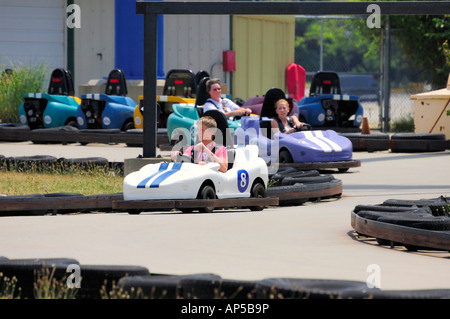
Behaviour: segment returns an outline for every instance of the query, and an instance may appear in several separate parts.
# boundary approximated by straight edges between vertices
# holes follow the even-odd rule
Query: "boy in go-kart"
[[[183,156],[190,158],[191,162],[204,165],[208,162],[215,162],[220,164],[219,172],[226,172],[228,168],[228,160],[226,148],[222,145],[217,145],[213,138],[217,131],[217,123],[212,117],[206,116],[200,118],[197,122],[197,134],[200,142],[187,148],[184,152]],[[171,154],[172,161],[175,161],[180,156],[180,152],[174,150]]]

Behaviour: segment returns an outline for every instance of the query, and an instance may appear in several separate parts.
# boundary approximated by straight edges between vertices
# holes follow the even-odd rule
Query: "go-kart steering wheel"
[[[312,126],[310,124],[304,123],[300,128],[296,128],[296,131],[307,131],[312,129]]]
[[[248,115],[252,114],[247,112],[242,115],[235,116],[233,117],[233,121],[239,120],[243,117],[246,116],[250,116]]]
[[[176,163],[177,162],[188,162],[192,163],[194,162],[192,157],[181,153],[180,151],[177,155]]]

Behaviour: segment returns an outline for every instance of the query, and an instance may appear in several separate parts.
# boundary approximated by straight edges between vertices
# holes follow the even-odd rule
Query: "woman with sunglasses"
[[[206,82],[206,89],[210,96],[207,100],[203,107],[203,112],[211,110],[218,110],[225,114],[226,117],[232,119],[236,116],[243,116],[252,113],[252,110],[248,108],[244,108],[239,106],[230,99],[221,97],[221,87],[219,79],[214,78],[210,79]]]

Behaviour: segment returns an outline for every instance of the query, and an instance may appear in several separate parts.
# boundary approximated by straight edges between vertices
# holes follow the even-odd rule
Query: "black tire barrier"
[[[143,129],[130,129],[125,132],[128,134],[132,134],[143,135]],[[141,147],[142,145],[142,143],[127,143],[125,144],[129,147]],[[168,144],[168,139],[167,142]]]
[[[399,212],[410,212],[412,207],[397,206],[377,205],[356,205],[353,211],[357,213],[361,211],[385,212],[394,212],[392,213]],[[419,208],[416,206],[415,206],[415,207]]]
[[[35,143],[74,143],[78,142],[82,144],[93,143],[103,143],[110,144],[123,143],[133,147],[138,147],[143,145],[143,134],[138,130],[130,130],[123,132],[119,129],[86,129],[80,130],[69,125],[58,128],[49,128],[32,130],[27,126],[16,123],[5,123],[0,125],[0,141],[8,141],[12,142],[25,141],[32,141]],[[353,147],[353,151],[366,151],[371,152],[391,149],[392,152],[434,152],[443,151],[450,148],[450,141],[445,139],[445,135],[438,133],[397,133],[389,137],[389,135],[384,133],[378,133],[364,134],[357,132],[347,132],[343,131],[339,134],[348,138],[352,143]],[[157,146],[163,146],[169,143],[169,141],[166,130],[158,129],[157,138]]]
[[[437,198],[413,200],[402,200],[390,199],[385,201],[379,205],[357,205],[352,212],[351,223],[356,232],[366,237],[374,237],[379,245],[402,246],[411,251],[423,250],[450,251],[450,222],[448,198],[441,196]]]
[[[117,285],[120,287],[131,296],[155,299],[174,299],[181,298],[183,295],[180,285],[181,276],[175,275],[156,275],[152,274],[147,276],[131,276],[120,279]]]
[[[195,298],[204,299],[250,299],[254,292],[256,282],[252,281],[246,281],[222,279],[221,277],[214,275],[209,275],[207,276],[203,275],[201,276],[186,276],[180,280],[180,284],[183,294],[183,298],[191,299]]]
[[[62,169],[73,169],[73,168],[85,170],[98,169],[98,168],[109,169],[110,165],[109,161],[103,157],[88,157],[84,158],[72,158],[68,159],[66,158],[62,158],[58,159],[59,164],[61,165]]]
[[[124,168],[124,162],[109,162],[106,158],[100,157],[68,158],[57,158],[53,156],[44,155],[7,157],[0,155],[0,167],[10,171],[18,171],[22,172],[31,171],[41,172],[50,171],[64,171],[77,169],[86,170],[96,169],[109,170],[120,176],[123,176]]]
[[[143,297],[159,299],[175,299],[179,298],[188,299],[207,299],[218,298],[220,295],[225,296],[225,294],[221,291],[219,286],[223,279],[219,276],[215,274],[203,274],[181,275],[177,276],[173,275],[156,275],[152,274],[147,276],[139,276],[123,278],[120,280],[119,285],[130,294],[134,292],[136,294],[138,289],[139,289]]]
[[[431,133],[427,134],[405,133],[398,133],[391,136],[391,144],[390,148],[392,152],[406,152],[410,153],[419,152],[438,152],[446,150],[448,147],[448,143],[446,139],[445,134],[439,134]]]
[[[429,289],[425,290],[386,290],[374,291],[370,297],[372,299],[432,299],[450,299],[450,289]]]
[[[326,175],[322,176],[313,176],[305,177],[289,176],[284,178],[281,184],[283,186],[294,185],[298,183],[301,184],[312,184],[325,183],[330,182],[334,180],[334,177],[331,175]]]
[[[120,281],[122,278],[130,276],[147,276],[151,274],[146,267],[121,265],[80,265],[81,282],[81,286],[78,291],[76,297],[78,299],[102,299],[102,290],[107,298],[109,294]]]
[[[430,199],[408,200],[402,200],[390,199],[385,201],[382,205],[389,205],[397,207],[404,207],[407,209],[413,207],[426,207],[431,210],[432,216],[450,216],[450,200],[443,196],[439,196],[441,197]]]
[[[354,298],[355,299],[369,298],[372,293],[379,288],[369,288],[366,282],[339,280],[306,279],[286,278],[269,278],[257,282],[255,289],[255,298],[258,299],[339,299],[343,298],[348,299]]]
[[[382,151],[389,150],[390,146],[390,138],[388,134],[384,133],[373,133],[369,134],[355,133],[341,133],[341,135],[348,138],[352,143],[353,147],[353,151],[358,152],[365,151],[369,152]]]
[[[424,209],[412,209],[403,211],[399,211],[391,210],[393,211],[379,210],[360,210],[357,212],[358,216],[375,221],[385,217],[402,218],[423,218],[432,217],[431,212]]]
[[[21,287],[20,298],[23,299],[34,299],[34,289],[33,285],[36,280],[36,275],[40,273],[45,276],[45,271],[54,272],[53,277],[56,280],[61,281],[67,277],[67,267],[72,264],[80,265],[76,259],[68,258],[44,258],[40,259],[14,259],[0,260],[0,272],[5,277],[12,279],[14,276],[17,280],[17,287]]]
[[[52,128],[47,128],[35,129],[29,132],[29,140],[35,144],[56,144],[60,143],[65,144],[72,143],[76,143],[78,140],[79,129],[73,126],[68,125],[60,127]],[[64,134],[70,137],[63,140],[63,141],[59,138],[60,134]]]
[[[146,267],[122,265],[84,265],[71,258],[11,259],[0,255],[0,273],[11,280],[14,276],[17,280],[16,289],[20,287],[20,294],[16,291],[14,298],[27,299],[35,299],[34,284],[36,280],[36,272],[53,271],[54,280],[60,281],[62,285],[68,284],[68,278],[72,273],[73,265],[79,266],[80,286],[75,288],[74,299],[108,299],[113,298],[122,299],[126,298],[141,299],[227,299],[236,300],[253,299],[382,299],[450,299],[450,289],[408,290],[384,290],[377,288],[370,288],[366,282],[347,280],[290,278],[270,278],[254,281],[223,279],[218,275],[210,273],[186,275],[152,274]]]
[[[58,162],[57,158],[53,156],[43,155],[37,155],[35,156],[26,156],[6,157],[1,159],[2,167],[6,168],[7,170],[24,172],[31,171],[35,171],[39,172],[51,170],[55,168]]]
[[[19,142],[27,141],[28,139],[27,135],[29,134],[30,130],[28,126],[16,123],[0,123],[0,141]]]
[[[366,151],[371,152],[389,150],[395,153],[404,152],[404,153],[427,152],[440,152],[450,148],[450,140],[446,140],[445,134],[437,133],[396,133],[391,136],[385,133],[373,133],[369,134],[355,133],[341,133],[341,135],[346,137],[351,141],[355,152],[362,151]]]
[[[427,230],[436,231],[450,231],[450,218],[445,216],[418,216],[412,213],[411,214],[405,213],[406,214],[391,216],[383,216],[378,218],[377,221],[387,223],[409,227]]]
[[[16,123],[0,123],[0,141],[17,142],[29,141],[40,144],[49,143],[59,143],[63,144],[72,143],[79,143],[83,144],[94,143],[114,144],[121,143],[130,144],[130,146],[143,146],[143,132],[131,130],[124,132],[119,129],[79,129],[70,125],[54,128],[46,128],[31,130],[28,126]],[[169,144],[169,141],[166,129],[158,129],[157,136],[157,145]]]
[[[320,175],[319,171],[315,170],[308,170],[304,171],[296,169],[297,168],[288,167],[286,168],[280,168],[279,171],[274,174],[269,176],[269,179],[272,186],[279,186],[284,185],[284,179],[287,178],[313,177],[320,176]]]
[[[313,184],[305,184],[297,183],[293,185],[281,186],[275,186],[267,188],[267,197],[279,197],[279,206],[288,206],[301,205],[306,202],[324,200],[322,199],[338,198],[341,196],[343,188],[342,187],[342,181],[333,177],[327,181]]]

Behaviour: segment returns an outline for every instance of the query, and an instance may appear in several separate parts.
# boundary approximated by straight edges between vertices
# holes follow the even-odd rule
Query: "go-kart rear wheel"
[[[263,184],[258,182],[253,185],[251,190],[251,194],[250,194],[252,198],[265,198],[266,196],[266,190]],[[261,211],[266,207],[263,205],[259,205],[261,206],[251,206],[248,208],[252,211]]]
[[[197,197],[199,199],[216,199],[216,195],[215,191],[213,187],[209,185],[203,185],[201,188]],[[212,213],[215,207],[213,206],[206,206],[208,207],[203,207],[199,209],[200,213]]]
[[[128,121],[124,123],[121,129],[121,131],[125,132],[132,129],[135,129],[134,122],[130,121]]]
[[[290,153],[287,149],[284,149],[280,151],[279,156],[279,163],[293,163],[293,159],[291,154]]]

